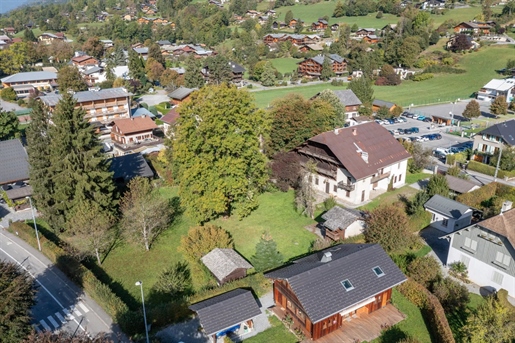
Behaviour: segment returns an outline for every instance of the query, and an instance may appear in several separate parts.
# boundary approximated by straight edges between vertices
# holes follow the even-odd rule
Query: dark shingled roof
[[[184,87],[179,87],[172,92],[168,94],[168,98],[169,97],[173,99],[182,100],[188,96],[194,91],[197,89],[192,89]]]
[[[458,219],[466,213],[471,208],[461,203],[439,195],[435,195],[424,204],[424,208],[437,212],[450,218]]]
[[[344,229],[356,221],[362,219],[364,214],[360,211],[353,209],[348,209],[337,206],[334,207],[322,215],[322,219],[326,221],[322,224],[330,230],[334,231],[340,229],[338,228]]]
[[[338,129],[338,135],[333,131],[324,132],[310,139],[310,141],[327,146],[340,162],[356,180],[359,180],[372,175],[378,172],[381,168],[409,159],[410,155],[400,143],[382,126],[374,122],[370,122],[346,128]],[[362,151],[368,153],[368,163],[362,158],[358,148]]]
[[[123,178],[127,182],[133,178],[138,176],[143,177],[153,177],[154,173],[144,158],[140,153],[134,153],[136,154],[131,154],[120,156],[115,157],[111,159],[111,164],[110,169],[114,174],[112,179],[116,179]]]
[[[250,290],[236,289],[192,305],[188,308],[198,313],[201,325],[208,336],[212,335],[262,314],[259,307]]]
[[[5,141],[0,141],[0,184],[12,183],[29,179],[29,170],[28,157],[24,147],[19,139],[12,139]]]
[[[515,146],[515,119],[507,121],[497,124],[491,126],[477,133],[477,135],[481,135],[488,134],[497,137],[502,137],[505,143],[511,146]]]
[[[449,189],[457,193],[463,194],[472,191],[475,187],[479,188],[479,186],[469,181],[453,176],[447,174],[445,177],[449,186]]]
[[[515,208],[504,212],[498,215],[487,219],[476,224],[479,226],[485,228],[491,231],[499,234],[507,238],[513,247],[515,247]]]
[[[267,278],[286,280],[310,319],[314,323],[340,312],[391,288],[405,281],[406,277],[378,244],[340,244],[297,260],[290,265],[265,274]],[[347,291],[340,283],[348,279],[355,289]],[[332,260],[324,263],[320,261],[325,252],[330,252]],[[380,267],[385,275],[378,277],[372,269],[376,267]]]
[[[346,106],[362,105],[362,103],[352,90],[348,89],[346,90],[337,90],[333,91],[335,95],[339,98],[342,104]]]

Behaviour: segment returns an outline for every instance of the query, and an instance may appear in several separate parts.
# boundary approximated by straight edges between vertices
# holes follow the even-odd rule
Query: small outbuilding
[[[450,175],[445,175],[450,191],[457,195],[466,193],[471,192],[480,188],[480,186],[467,180]]]
[[[218,338],[231,334],[241,336],[253,330],[255,317],[261,315],[261,311],[251,291],[243,289],[236,289],[192,305],[189,308],[197,313],[202,327],[207,336],[210,338],[210,342],[217,342]]]
[[[334,207],[322,215],[322,219],[326,220],[322,224],[324,229],[323,232],[324,237],[329,238],[334,241],[338,241],[361,234],[364,227],[364,213],[354,209],[348,209],[337,206]]]
[[[459,230],[471,224],[473,210],[469,207],[461,203],[439,195],[435,195],[424,204],[425,210],[432,214],[431,225],[432,226],[439,230],[449,233]]]
[[[139,153],[134,153],[115,157],[111,159],[110,171],[114,172],[113,173],[113,179],[118,183],[126,183],[136,177],[143,177],[152,178],[154,177],[154,173],[148,164],[143,156]]]
[[[225,249],[215,248],[210,252],[201,258],[201,259],[204,264],[210,271],[216,279],[219,285],[221,285],[227,282],[245,277],[248,269],[254,268],[253,266],[234,250],[226,248]]]

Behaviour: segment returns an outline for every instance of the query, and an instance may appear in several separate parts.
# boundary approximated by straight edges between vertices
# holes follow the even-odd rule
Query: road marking
[[[63,309],[63,311],[65,314],[67,319],[70,320],[74,320],[75,318],[67,309]]]
[[[66,321],[62,315],[58,312],[56,312],[55,315],[61,322],[62,324],[66,324]]]
[[[42,325],[44,329],[48,331],[52,331],[51,329],[48,325],[44,320],[40,320],[40,324]]]
[[[77,317],[79,317],[83,315],[73,306],[70,307],[70,308]]]
[[[48,316],[47,318],[53,326],[57,329],[59,326],[57,322],[56,322],[52,316]]]
[[[81,302],[79,302],[78,305],[84,312],[84,313],[88,313],[89,311],[89,309]]]

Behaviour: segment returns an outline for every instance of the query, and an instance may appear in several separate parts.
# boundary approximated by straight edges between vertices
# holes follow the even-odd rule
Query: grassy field
[[[279,192],[261,194],[259,208],[248,217],[240,221],[236,218],[220,219],[214,222],[230,232],[234,239],[235,247],[245,258],[250,259],[255,252],[255,246],[264,231],[269,231],[286,259],[308,252],[311,242],[316,239],[316,235],[303,228],[315,222],[311,219],[297,214],[293,206],[293,192],[284,193]],[[133,285],[136,280],[142,280],[145,291],[149,291],[162,270],[175,262],[183,259],[182,254],[177,251],[182,236],[187,234],[189,228],[196,225],[191,219],[184,215],[159,237],[148,253],[140,246],[121,242],[109,253],[102,266],[110,278],[119,285],[118,294],[126,294],[125,298],[133,305],[139,301],[139,289]],[[165,187],[160,189],[161,193],[164,197],[171,198],[177,195],[177,189]]]
[[[472,96],[476,91],[490,80],[500,76],[494,71],[504,67],[508,59],[515,55],[515,49],[512,45],[484,47],[478,51],[463,55],[457,67],[465,69],[468,73],[460,74],[436,74],[434,78],[422,82],[404,81],[400,86],[374,86],[375,98],[394,102],[407,108],[410,104],[423,105],[456,100],[458,98],[464,99]],[[306,97],[310,97],[324,89],[345,89],[346,86],[335,87],[327,83],[287,88],[283,88],[254,92],[257,105],[262,108],[266,107],[275,99],[292,92],[299,93]]]
[[[287,73],[291,73],[292,71],[297,70],[297,62],[301,61],[303,59],[287,58],[277,58],[271,60],[272,64],[279,72],[283,74]]]
[[[248,339],[245,339],[245,343],[268,343],[272,342],[289,343],[295,343],[299,341],[283,324],[278,318],[274,316],[270,316],[269,320],[272,326],[272,327],[257,335]]]

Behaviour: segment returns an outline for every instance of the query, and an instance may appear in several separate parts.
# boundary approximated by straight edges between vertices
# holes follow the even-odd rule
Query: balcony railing
[[[373,183],[377,182],[381,180],[389,177],[391,173],[389,172],[381,174],[380,174],[374,177],[372,177],[371,182]]]
[[[345,183],[343,181],[339,181],[341,182],[338,182],[337,187],[349,192],[354,190],[355,188],[355,184],[351,184]]]

